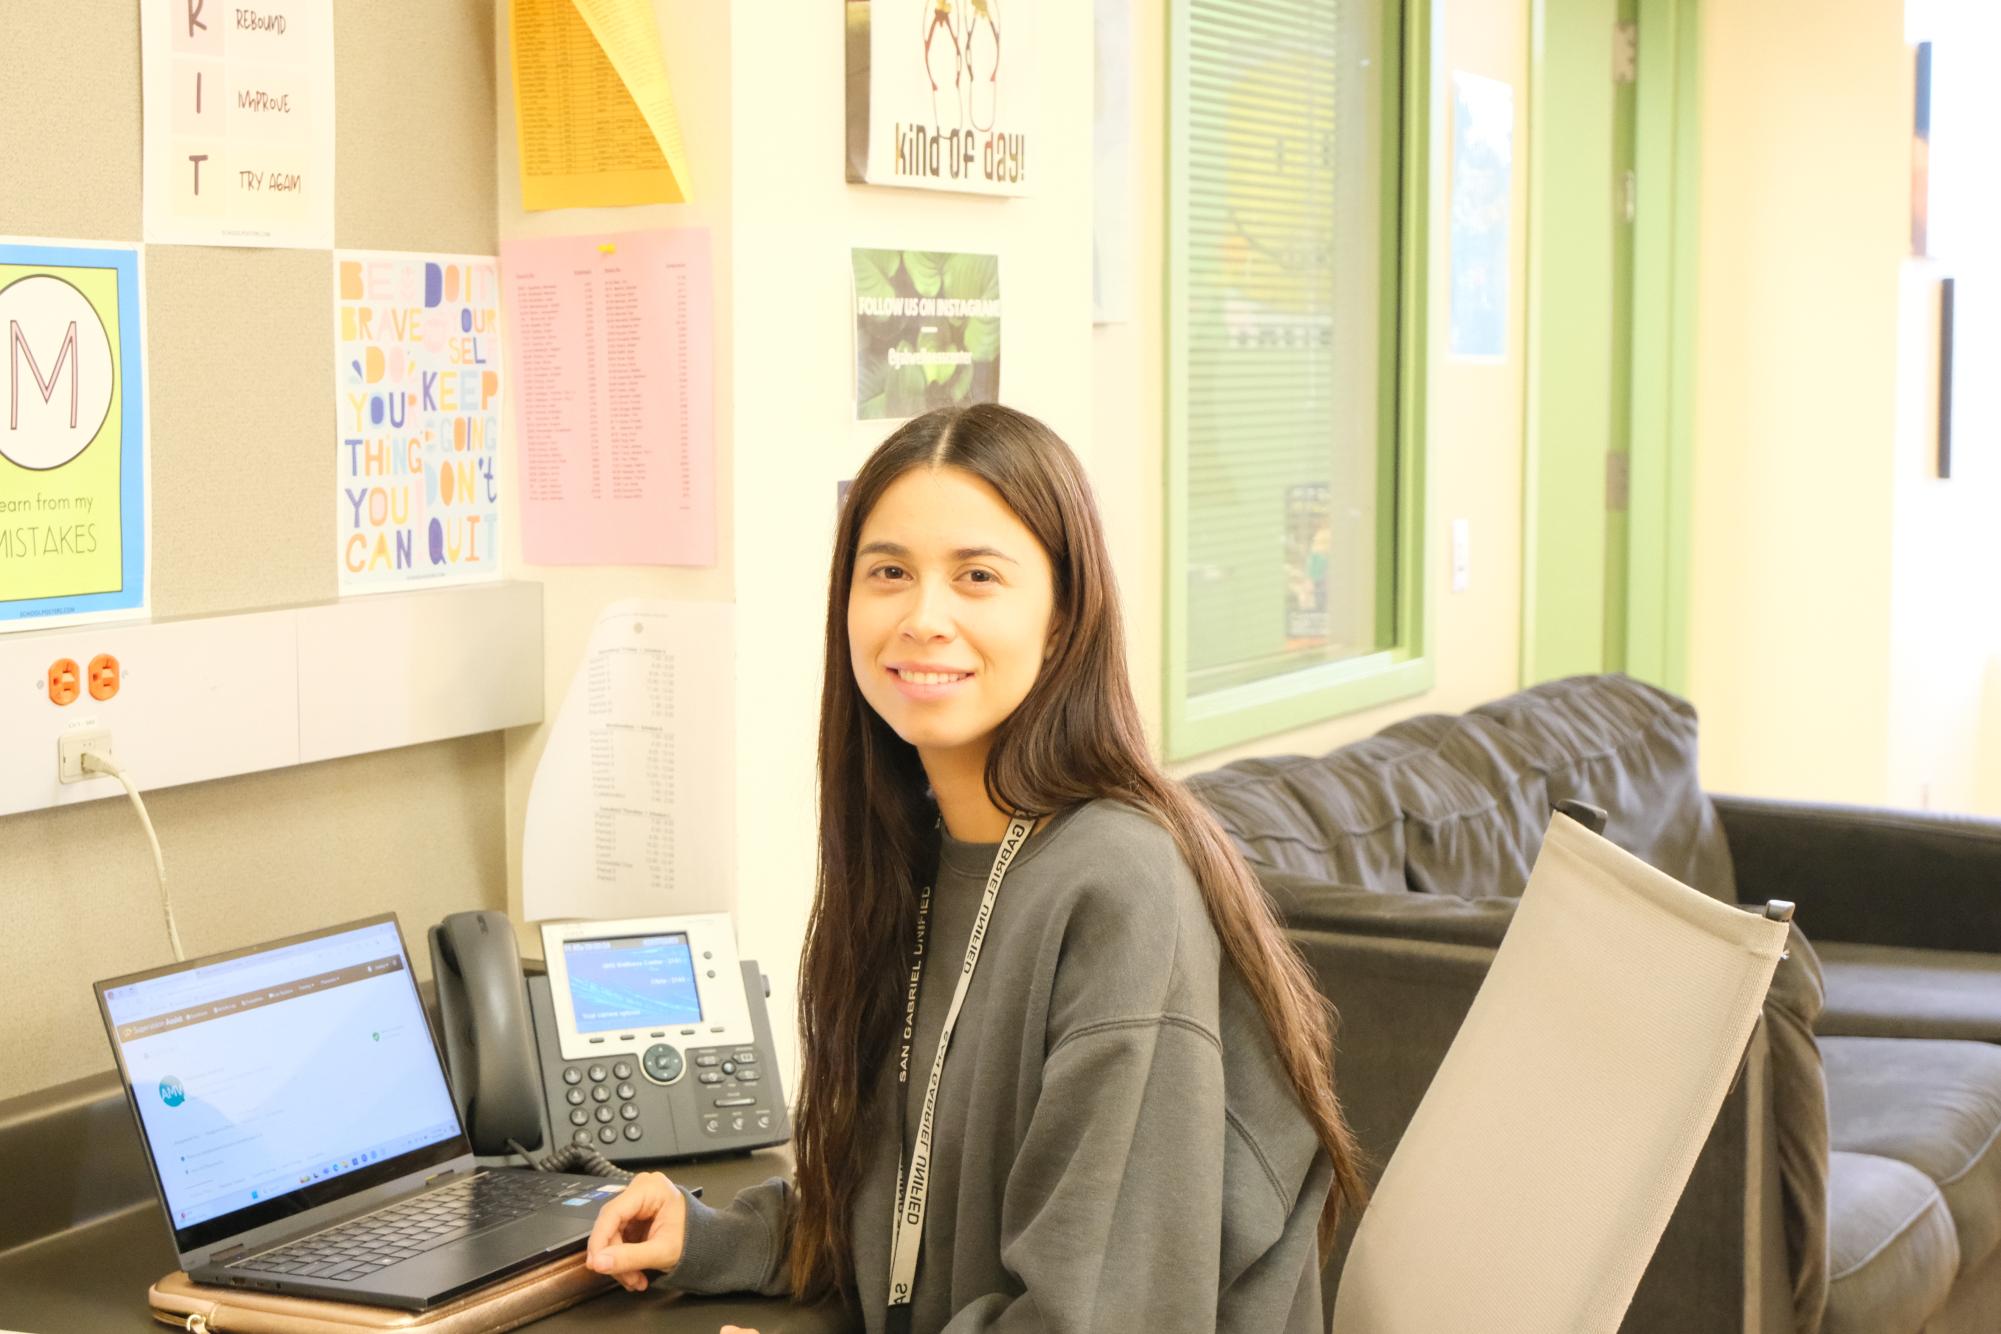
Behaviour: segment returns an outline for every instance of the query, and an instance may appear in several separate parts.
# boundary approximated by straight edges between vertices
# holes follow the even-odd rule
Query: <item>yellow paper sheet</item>
[[[687,163],[651,0],[513,0],[511,40],[523,205],[528,210],[683,202],[689,196]]]

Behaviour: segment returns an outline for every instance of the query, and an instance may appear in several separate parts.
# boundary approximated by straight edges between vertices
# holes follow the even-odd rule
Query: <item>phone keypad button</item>
[[[634,1073],[634,1067],[628,1062],[621,1061],[612,1066],[612,1074],[618,1080],[623,1081],[631,1079]]]
[[[745,1069],[739,1071],[736,1077],[740,1083],[749,1083],[758,1082],[761,1078],[760,1072],[754,1069]]]
[[[756,1063],[757,1057],[755,1049],[745,1049],[734,1052],[734,1060],[740,1065],[749,1065]]]
[[[703,1133],[712,1136],[719,1135],[722,1121],[718,1115],[710,1114],[703,1117],[702,1125]]]
[[[714,1099],[714,1105],[719,1108],[729,1108],[755,1105],[755,1099],[750,1096],[735,1096],[721,1097]]]
[[[772,1127],[772,1113],[768,1110],[758,1110],[755,1114],[755,1121],[757,1128],[761,1131],[769,1131]]]
[[[592,1083],[602,1083],[607,1077],[607,1070],[602,1064],[594,1064],[589,1069],[588,1073]]]
[[[725,1060],[721,1066],[721,1072],[726,1076],[735,1075],[737,1068],[733,1062]]]
[[[600,1084],[592,1087],[590,1095],[593,1101],[602,1104],[610,1099],[610,1091],[604,1085]]]
[[[585,1129],[578,1129],[573,1133],[572,1142],[578,1145],[586,1145],[591,1142],[591,1134],[589,1130]]]
[[[636,1123],[629,1123],[623,1129],[624,1138],[629,1141],[638,1141],[642,1135],[641,1127]]]
[[[576,1085],[581,1082],[583,1075],[581,1069],[574,1067],[566,1067],[563,1072],[563,1081],[568,1085]]]
[[[610,1145],[615,1143],[618,1137],[618,1133],[612,1126],[602,1126],[598,1132],[598,1138],[603,1144]]]
[[[595,1117],[601,1123],[608,1123],[612,1121],[614,1116],[613,1110],[608,1105],[600,1105],[595,1110]]]
[[[713,1052],[698,1053],[694,1058],[694,1063],[699,1067],[709,1068],[717,1066],[720,1062],[720,1056]]]
[[[712,1085],[721,1083],[723,1078],[720,1072],[711,1070],[700,1072],[698,1077],[701,1084]]]
[[[583,1108],[573,1108],[569,1114],[569,1119],[574,1126],[582,1126],[586,1124],[589,1118],[588,1114]]]
[[[581,1089],[573,1087],[565,1091],[565,1099],[572,1107],[580,1105],[585,1101],[585,1095]]]
[[[616,1090],[617,1097],[623,1101],[630,1102],[636,1095],[636,1091],[633,1085],[629,1083],[620,1083]]]
[[[633,1104],[628,1102],[622,1105],[619,1110],[619,1114],[624,1120],[631,1121],[635,1120],[639,1114],[639,1109]]]

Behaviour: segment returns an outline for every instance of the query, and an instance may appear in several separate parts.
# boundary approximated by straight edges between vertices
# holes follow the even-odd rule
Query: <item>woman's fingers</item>
[[[648,1240],[652,1222],[675,1190],[665,1176],[658,1173],[641,1173],[600,1208],[587,1245],[587,1265],[596,1272],[611,1274],[632,1291],[645,1288],[644,1269],[668,1267],[664,1246]]]

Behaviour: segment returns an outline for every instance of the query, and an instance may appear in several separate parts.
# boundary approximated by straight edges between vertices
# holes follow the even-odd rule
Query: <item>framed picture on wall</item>
[[[846,0],[846,170],[852,182],[996,195],[1029,194],[1036,146],[1036,0]]]

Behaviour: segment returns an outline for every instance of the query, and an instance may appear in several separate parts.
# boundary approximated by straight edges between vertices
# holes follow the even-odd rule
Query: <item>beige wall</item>
[[[1888,0],[1774,0],[1761,5],[1702,5],[1700,215],[1689,683],[1703,718],[1705,782],[1712,788],[1866,801],[1883,799],[1889,751],[1892,515],[1898,268],[1906,243],[1910,76],[1903,55],[1900,6]]]
[[[1963,439],[1961,474],[1946,482],[1935,477],[1938,264],[1908,259],[1913,75],[1901,0],[1770,0],[1762,5],[1704,4],[1693,557],[1690,590],[1690,692],[1703,714],[1705,784],[1715,789],[1794,797],[2001,812],[2001,725],[1992,588],[1996,557],[1997,480]]]
[[[330,280],[327,252],[161,247],[146,252],[155,615],[203,615],[324,600],[335,596]],[[503,903],[501,744],[491,735],[158,792],[149,798],[187,951],[212,952],[389,909],[398,911],[425,974],[422,928],[448,911]],[[494,243],[490,37],[481,0],[409,6],[386,0],[343,0],[336,8],[338,245],[489,253]],[[146,843],[129,804],[119,799],[0,819],[0,882],[9,927],[0,943],[0,1012],[12,1016],[0,1099],[106,1069],[112,1064],[91,994],[92,981],[170,960]],[[9,6],[0,51],[0,233],[137,242],[140,222],[139,32],[130,0],[77,0],[58,6]],[[401,166],[416,125],[441,170],[418,182]]]
[[[698,0],[661,0],[655,5],[685,141],[691,179],[687,204],[614,209],[574,209],[529,213],[522,209],[507,25],[511,6],[504,2],[491,7],[498,78],[492,91],[497,133],[489,149],[497,163],[499,237],[610,233],[668,227],[706,228],[713,258],[717,525],[718,563],[708,568],[537,567],[522,559],[518,491],[503,494],[503,559],[510,576],[544,583],[545,725],[509,731],[505,740],[505,796],[509,910],[521,924],[520,855],[524,815],[536,765],[601,608],[620,599],[653,598],[727,602],[733,597],[735,438],[732,261],[737,241],[730,227],[731,157],[735,140],[731,116],[731,7]],[[731,886],[707,887],[697,902],[661,906],[660,912],[725,910],[732,901]],[[512,405],[503,420],[504,451],[516,459]],[[524,925],[518,933],[523,951],[539,957],[539,935]]]

